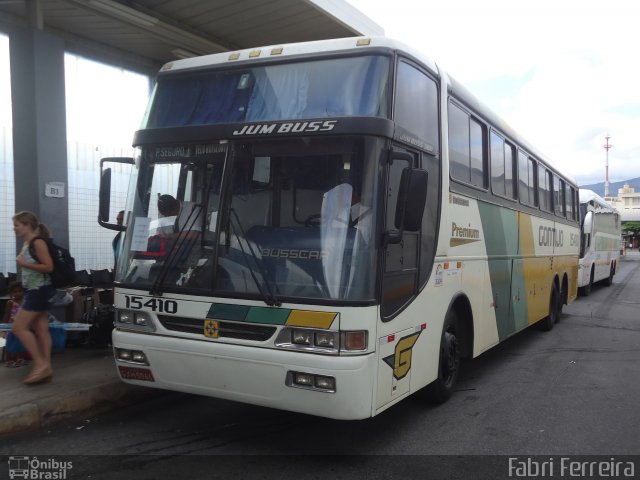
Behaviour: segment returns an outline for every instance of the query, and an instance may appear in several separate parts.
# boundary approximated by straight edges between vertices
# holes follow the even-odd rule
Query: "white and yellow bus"
[[[118,230],[109,220],[110,162],[134,163],[126,211],[126,231],[116,274],[114,350],[119,373],[126,382],[340,419],[373,417],[416,391],[439,403],[448,399],[455,387],[461,358],[473,358],[535,322],[550,331],[564,306],[577,295],[579,238],[577,186],[435,64],[409,48],[386,38],[350,38],[251,49],[171,62],[161,69],[141,128],[135,135],[136,159],[103,159],[100,224]]]
[[[600,282],[609,287],[613,282],[613,278],[616,272],[620,251],[620,245],[622,236],[619,212],[601,197],[591,190],[585,189],[579,189],[581,233],[581,240],[578,282],[579,292],[585,296],[590,295],[594,283]]]

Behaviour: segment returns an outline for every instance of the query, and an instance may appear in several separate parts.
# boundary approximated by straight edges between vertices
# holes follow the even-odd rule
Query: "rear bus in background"
[[[579,238],[577,185],[423,54],[387,38],[349,38],[251,49],[171,62],[162,68],[141,128],[134,136],[136,159],[103,159],[102,164],[123,162],[134,164],[123,227],[109,222],[110,170],[103,167],[100,222],[104,227],[126,230],[116,273],[114,349],[120,378],[129,383],[204,395],[337,419],[373,417],[418,391],[434,402],[445,402],[454,390],[462,358],[473,358],[534,323],[550,331],[564,306],[576,298]],[[170,195],[175,208],[167,215],[159,203]]]
[[[621,222],[619,212],[596,193],[587,189],[579,189],[581,229],[581,239],[578,284],[580,293],[585,296],[590,295],[594,284],[600,282],[607,286],[611,285],[613,281],[621,251]]]

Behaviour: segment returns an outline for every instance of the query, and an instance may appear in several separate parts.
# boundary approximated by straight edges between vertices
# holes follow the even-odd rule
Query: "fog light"
[[[149,365],[149,363],[144,352],[140,351],[116,348],[115,351],[115,356],[117,360],[129,363],[134,363],[144,365]]]
[[[319,347],[329,348],[333,348],[335,344],[334,334],[331,332],[317,332],[315,336],[315,345]]]
[[[343,333],[344,342],[343,343],[345,351],[351,351],[366,350],[367,346],[367,331],[348,331]]]
[[[134,351],[131,356],[131,360],[138,363],[142,363],[146,364],[148,363],[146,357],[144,353],[140,351]]]
[[[116,356],[118,360],[129,361],[131,361],[132,357],[132,353],[130,350],[120,349],[116,349]]]
[[[305,345],[312,345],[312,333],[308,331],[302,330],[293,330],[292,335],[292,343],[296,344]]]
[[[335,378],[331,377],[323,376],[315,376],[315,387],[320,389],[334,391],[336,386]]]
[[[313,375],[304,373],[297,373],[297,371],[294,375],[294,382],[296,385],[307,386],[313,386],[314,382],[313,379]]]

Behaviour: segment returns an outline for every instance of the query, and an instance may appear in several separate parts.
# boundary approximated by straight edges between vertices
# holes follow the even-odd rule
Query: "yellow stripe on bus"
[[[304,311],[302,310],[293,310],[290,314],[286,322],[286,326],[293,326],[313,328],[329,329],[337,316],[337,313],[333,312]]]
[[[520,246],[523,263],[524,282],[526,293],[526,302],[528,314],[528,323],[532,324],[545,317],[548,313],[550,292],[549,289],[551,280],[545,277],[550,277],[549,265],[550,259],[546,257],[535,258],[534,234],[531,216],[523,213],[519,213],[520,229]]]

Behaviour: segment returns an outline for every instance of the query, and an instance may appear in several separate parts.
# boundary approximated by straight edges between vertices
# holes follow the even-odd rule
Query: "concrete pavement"
[[[25,385],[22,381],[30,371],[30,365],[11,369],[0,364],[0,435],[44,427],[80,414],[90,415],[142,400],[152,395],[158,395],[162,391],[127,385],[120,381],[116,369],[111,348],[93,348],[86,345],[73,348],[67,347],[64,351],[52,354],[52,365],[55,373],[51,382],[37,385]]]
[[[114,361],[111,348],[93,348],[86,345],[73,348],[67,348],[62,352],[53,354],[52,363],[55,374],[51,382],[32,386],[23,384],[22,380],[29,373],[30,367],[7,368],[0,365],[0,436],[21,431],[43,427],[81,414],[89,415],[141,401],[152,396],[161,395],[162,391],[154,389],[127,385],[119,380]],[[636,251],[627,251],[620,261],[640,261],[640,253]]]

